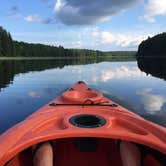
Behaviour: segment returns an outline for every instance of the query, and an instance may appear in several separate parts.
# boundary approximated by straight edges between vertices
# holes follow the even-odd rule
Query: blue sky
[[[27,0],[29,1],[20,0],[1,1],[0,12],[0,26],[2,26],[10,32],[15,40],[36,43],[40,43],[52,45],[61,45],[67,48],[82,48],[104,50],[137,50],[138,44],[149,36],[152,36],[165,31],[166,23],[166,0],[91,0]]]

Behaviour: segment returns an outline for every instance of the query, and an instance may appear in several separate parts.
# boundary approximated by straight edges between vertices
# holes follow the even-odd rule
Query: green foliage
[[[149,36],[148,39],[142,42],[139,46],[139,48],[137,54],[136,53],[137,58],[142,57],[156,57],[154,58],[161,57],[166,57],[166,34],[165,32],[160,34],[159,34],[151,38]]]
[[[0,28],[0,56],[11,57],[79,57],[83,58],[86,57],[90,57],[97,58],[101,56],[106,56],[110,57],[119,56],[130,56],[134,57],[135,56],[135,52],[127,52],[123,51],[111,52],[104,52],[96,50],[80,49],[65,49],[61,46],[58,47],[41,44],[37,44],[27,43],[23,42],[13,41],[11,36],[10,33],[9,33],[1,27]]]
[[[12,38],[10,34],[11,33],[9,33],[1,27],[0,28],[0,56],[6,56],[8,55],[13,56],[14,52],[12,51],[14,51],[13,47],[13,43]]]
[[[139,67],[142,72],[143,70],[146,74],[150,74],[153,76],[166,80],[166,33],[162,33],[150,38],[149,36],[148,39],[142,42],[139,46],[139,47],[138,51],[136,55],[138,66]]]
[[[36,57],[34,56],[41,57],[55,57],[59,55],[64,56],[64,48],[60,46],[59,47],[49,46],[41,44],[36,44],[21,42],[16,41],[12,42],[14,43],[15,52],[15,56],[28,57]]]

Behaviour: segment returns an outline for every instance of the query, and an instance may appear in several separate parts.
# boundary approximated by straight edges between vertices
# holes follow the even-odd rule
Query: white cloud
[[[106,44],[111,44],[113,43],[118,46],[124,47],[133,46],[137,46],[142,41],[148,37],[144,35],[125,34],[118,34],[120,33],[114,34],[110,32],[105,32],[107,31],[103,32],[102,33],[102,42]]]
[[[60,11],[61,9],[65,4],[62,0],[57,0],[57,1],[54,8],[56,12],[57,11]]]
[[[83,29],[79,36],[80,36],[80,39],[78,40],[81,40],[83,44],[81,45],[84,46],[86,48],[88,47],[89,49],[89,46],[93,48],[108,48],[108,50],[110,50],[114,47],[118,47],[120,51],[121,50],[125,49],[128,50],[136,50],[139,44],[144,40],[148,38],[148,36],[152,36],[151,34],[147,33],[142,34],[139,32],[135,32],[127,33],[129,32],[119,33],[111,32],[111,30],[109,31],[105,31],[103,30],[98,27],[93,27],[95,28],[87,28]],[[88,43],[86,42],[89,41]]]
[[[24,20],[30,23],[43,23],[47,24],[52,22],[53,20],[50,18],[41,18],[39,15],[35,14],[34,15],[30,15],[26,17],[24,17]]]
[[[30,15],[24,18],[27,22],[42,22],[42,19],[37,15]]]
[[[145,10],[144,19],[146,19],[148,22],[153,23],[156,21],[155,18],[155,16],[162,16],[166,15],[166,0],[148,0],[148,1],[145,6]]]
[[[103,32],[102,33],[102,38],[105,43],[111,43],[115,40],[114,35],[113,35],[109,32],[105,32],[107,31]]]
[[[143,1],[141,0],[101,0],[103,1],[97,0],[57,0],[55,5],[54,9],[59,20],[66,24],[71,25],[77,25],[94,24],[95,23],[109,20],[112,16],[125,11],[130,8]]]
[[[153,114],[158,111],[160,111],[162,107],[166,101],[166,98],[164,96],[156,94],[153,94],[151,91],[153,90],[148,88],[137,92],[137,94],[141,96],[141,102],[143,103],[144,107],[145,110],[152,114]]]

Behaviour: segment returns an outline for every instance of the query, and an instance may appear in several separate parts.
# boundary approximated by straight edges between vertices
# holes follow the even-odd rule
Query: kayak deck
[[[93,158],[91,166],[96,165],[102,162],[106,166],[116,162],[115,165],[120,164],[119,151],[115,144],[115,140],[120,140],[129,141],[154,150],[158,153],[161,158],[166,155],[166,129],[158,125],[148,121],[124,108],[118,104],[105,97],[100,93],[91,89],[83,82],[79,82],[75,84],[60,96],[44,106],[20,123],[14,126],[0,136],[0,166],[2,166],[6,164],[18,166],[25,165],[25,163],[32,162],[32,154],[28,150],[34,145],[45,141],[50,140],[54,143],[55,155],[55,162],[59,166],[71,165],[74,166],[74,163],[84,164]],[[81,138],[96,138],[97,142],[96,150],[92,152],[87,151],[81,152],[77,145],[86,144],[86,141],[82,140],[78,143]],[[154,163],[158,163],[156,159],[150,155],[145,161],[144,159],[145,165],[158,166]],[[91,142],[90,146],[96,142]],[[66,164],[65,161],[69,161]],[[90,154],[91,158],[89,159]]]

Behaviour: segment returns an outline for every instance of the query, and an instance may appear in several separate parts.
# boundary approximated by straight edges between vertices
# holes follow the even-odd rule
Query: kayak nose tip
[[[71,121],[69,122],[75,126],[82,128],[95,128],[100,127],[104,125],[105,125],[106,121],[104,118],[96,115],[88,114],[82,114],[78,115],[71,117],[69,121]]]
[[[81,84],[85,84],[85,82],[83,81],[79,81],[76,83]]]

